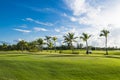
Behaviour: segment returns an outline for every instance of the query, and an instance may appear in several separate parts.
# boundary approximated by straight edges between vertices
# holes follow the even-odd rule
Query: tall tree
[[[54,49],[56,53],[56,47],[57,37],[52,37],[52,39],[54,42]]]
[[[22,54],[23,52],[23,50],[28,47],[26,46],[28,45],[26,41],[22,40],[18,42],[17,45],[17,46],[21,48]]]
[[[103,29],[102,31],[101,29],[100,37],[103,36],[105,37],[105,45],[106,51],[106,55],[108,55],[107,42],[108,38],[107,40],[108,34],[111,33],[107,30]]]
[[[44,42],[42,38],[39,38],[37,41],[37,42],[39,46],[39,48],[41,51],[42,53],[43,47]]]
[[[77,37],[76,38],[74,33],[70,33],[66,34],[64,37],[63,35],[64,39],[64,43],[67,43],[68,44],[68,48],[69,46],[72,51],[72,54],[74,49],[73,46],[73,42],[76,42],[76,40],[75,40]]]
[[[48,51],[49,46],[48,46],[51,41],[50,39],[52,38],[49,36],[45,36],[45,38],[47,46],[47,53]]]
[[[9,43],[4,41],[0,41],[1,44],[2,42],[2,47],[1,45],[2,50],[7,50],[7,49],[9,45],[8,46]]]
[[[4,51],[5,50],[6,50],[8,46],[6,43],[3,43],[2,47]]]
[[[36,40],[28,43],[28,47],[29,51],[38,51],[37,42]]]
[[[53,44],[51,40],[48,44],[49,49],[52,49],[53,48]],[[50,52],[52,52],[51,50]]]
[[[88,39],[92,36],[87,34],[87,33],[82,33],[82,36],[80,36],[80,40],[81,39],[86,42],[86,54],[88,54]]]

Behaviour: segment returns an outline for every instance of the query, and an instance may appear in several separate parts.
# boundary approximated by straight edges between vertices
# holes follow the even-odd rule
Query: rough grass
[[[1,53],[0,56],[0,80],[120,80],[120,56],[116,55],[112,55],[108,56],[95,54],[89,55],[79,54],[13,54]]]

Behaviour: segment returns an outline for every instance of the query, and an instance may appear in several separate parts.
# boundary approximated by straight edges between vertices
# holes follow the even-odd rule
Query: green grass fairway
[[[27,54],[8,54],[2,53],[4,54],[0,54],[0,80],[120,80],[120,56],[118,55],[111,55],[109,56],[101,55],[94,54],[90,55],[85,55],[79,54],[81,55],[65,54]]]

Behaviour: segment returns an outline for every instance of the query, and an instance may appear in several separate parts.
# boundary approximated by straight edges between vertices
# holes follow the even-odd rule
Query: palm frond
[[[104,36],[107,37],[110,32],[107,30],[103,29],[102,31],[101,29],[101,33],[100,36]]]
[[[92,36],[87,34],[87,33],[82,33],[82,36],[80,36],[80,39],[84,40],[82,41],[86,41]]]

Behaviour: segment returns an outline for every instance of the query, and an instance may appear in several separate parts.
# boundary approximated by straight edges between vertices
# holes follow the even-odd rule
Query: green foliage
[[[106,55],[108,55],[107,43],[107,39],[108,35],[110,32],[107,30],[103,29],[100,34],[100,36],[104,36],[105,38],[105,43],[106,51]]]
[[[64,37],[64,43],[68,44],[66,45],[61,44],[60,46],[56,46],[56,43],[58,38],[56,37],[45,36],[45,39],[44,40],[41,38],[38,39],[33,41],[27,42],[23,40],[18,42],[19,43],[11,45],[9,44],[8,46],[8,43],[3,41],[0,41],[0,43],[3,43],[3,45],[0,45],[0,51],[6,51],[17,50],[21,50],[22,52],[25,51],[31,51],[36,52],[40,50],[41,50],[42,53],[42,51],[47,49],[47,51],[50,50],[52,50],[54,47],[55,53],[57,49],[58,50],[66,50],[70,49],[73,51],[71,52],[75,52],[73,50],[76,48],[73,46],[73,42],[77,42],[77,49],[84,49],[86,48],[86,52],[87,54],[89,49],[88,44],[88,39],[92,36],[87,34],[88,33],[83,33],[81,37],[80,35],[80,39],[81,39],[86,42],[86,46],[87,47],[83,47],[83,44],[78,44],[80,43],[76,41],[76,38],[74,33],[68,33],[62,37]],[[100,49],[104,50],[106,47],[106,53],[108,53],[107,48],[107,39],[109,33],[111,33],[107,30],[102,30],[100,36],[104,36],[106,40],[105,43],[105,48],[97,47],[98,48],[91,46],[92,51],[93,50],[102,50]],[[116,47],[108,47],[108,50],[120,50],[120,47],[119,49],[116,45]],[[46,46],[47,44],[47,48]]]
[[[28,45],[28,43],[26,41],[22,40],[17,43],[17,47],[23,52],[24,49],[27,49]]]
[[[81,39],[86,42],[86,54],[90,53],[87,51],[89,50],[88,47],[88,39],[92,36],[87,34],[88,33],[83,33],[81,37],[80,35],[80,39]]]
[[[52,37],[52,39],[55,43],[57,41],[57,37]]]
[[[37,41],[37,45],[38,45],[40,50],[42,51],[43,49],[43,45],[45,44],[42,38],[39,38]]]
[[[107,37],[110,32],[107,30],[104,29],[102,30],[101,31],[100,37],[101,36]]]
[[[51,50],[53,48],[53,44],[54,43],[50,42],[49,41],[48,46]]]
[[[56,47],[57,37],[52,37],[52,38],[54,45],[54,49],[56,53]]]
[[[83,40],[84,41],[86,41],[92,36],[87,34],[88,33],[82,33],[82,36],[79,38]]]
[[[47,46],[47,50],[48,52],[49,45],[51,41],[51,37],[49,36],[45,36],[45,38]]]
[[[74,47],[73,46],[73,42],[78,42],[76,40],[77,36],[76,38],[74,33],[70,33],[66,34],[64,37],[63,35],[64,39],[64,43],[67,43],[68,44],[68,48],[69,46],[72,51],[73,52]]]
[[[38,44],[37,41],[31,41],[33,42],[29,42],[28,45],[28,51],[33,52],[38,52],[39,50],[37,44]]]
[[[39,45],[43,45],[44,43],[43,39],[41,38],[37,39],[38,46]]]
[[[75,40],[77,37],[76,38],[74,33],[70,33],[66,34],[64,37],[63,35],[64,39],[64,42],[67,43],[69,44],[67,45],[72,45],[72,42],[76,42],[76,40]]]
[[[46,44],[50,42],[51,40],[50,41],[51,37],[49,36],[45,36],[45,40],[48,42]]]

